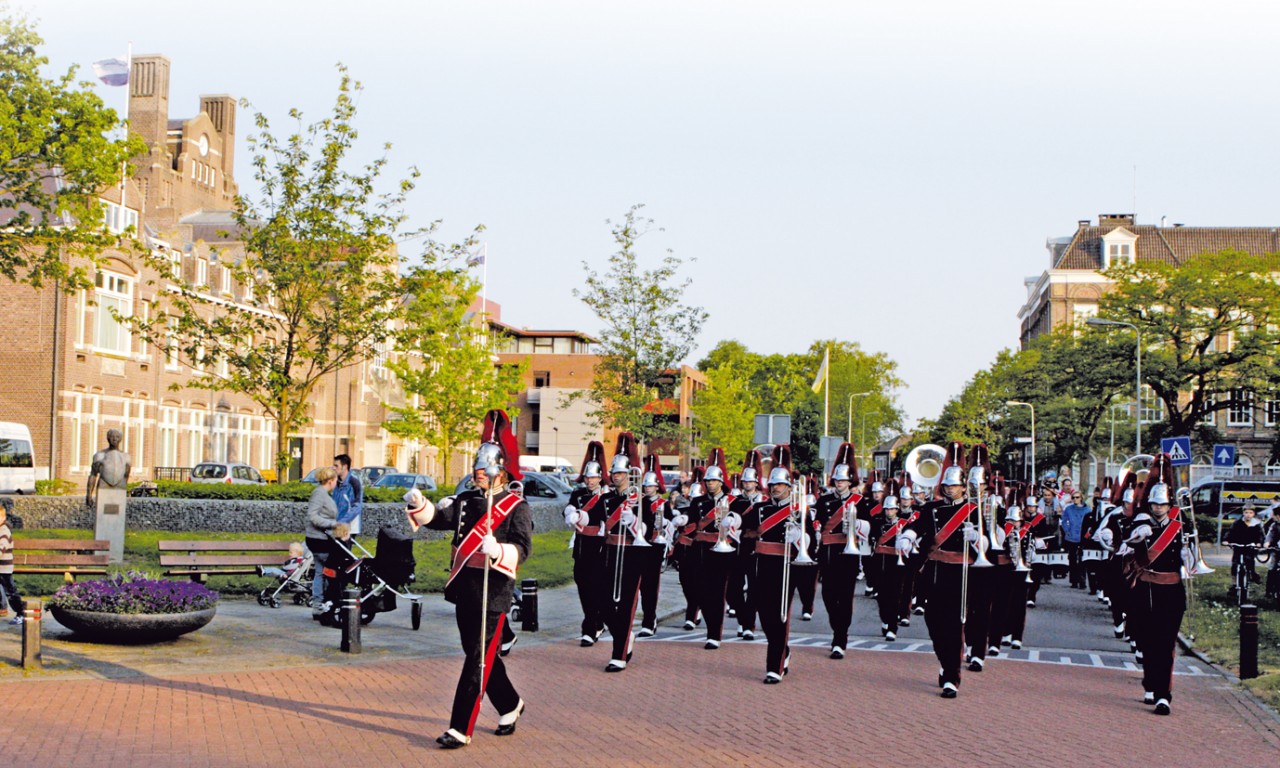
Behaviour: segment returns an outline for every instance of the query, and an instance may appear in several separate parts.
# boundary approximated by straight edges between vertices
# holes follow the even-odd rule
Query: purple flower
[[[149,579],[146,573],[130,571],[103,579],[80,582],[60,588],[49,601],[50,605],[66,609],[117,614],[160,614],[192,612],[212,608],[219,598],[219,594],[196,582]]]

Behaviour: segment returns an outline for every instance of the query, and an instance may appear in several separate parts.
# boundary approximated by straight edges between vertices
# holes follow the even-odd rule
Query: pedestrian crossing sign
[[[1161,442],[1161,451],[1170,455],[1171,466],[1189,466],[1192,462],[1190,440],[1189,436],[1165,437]]]

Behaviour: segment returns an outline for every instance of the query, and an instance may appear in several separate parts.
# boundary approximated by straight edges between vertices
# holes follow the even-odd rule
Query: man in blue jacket
[[[344,453],[334,457],[333,468],[339,480],[333,492],[333,497],[338,510],[337,523],[346,523],[350,526],[352,535],[361,534],[361,517],[363,509],[363,488],[358,476],[351,472],[351,457]]]

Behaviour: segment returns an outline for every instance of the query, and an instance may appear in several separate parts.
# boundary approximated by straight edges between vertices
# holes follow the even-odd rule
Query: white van
[[[28,427],[22,423],[0,422],[0,493],[35,494],[35,473],[32,440]]]
[[[520,466],[522,470],[549,473],[564,474],[576,472],[576,469],[570,461],[562,457],[538,455],[521,455],[519,461]]]

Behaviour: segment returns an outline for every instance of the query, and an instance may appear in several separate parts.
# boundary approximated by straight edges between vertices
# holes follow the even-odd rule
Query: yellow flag
[[[829,353],[829,346],[824,353],[824,358],[822,363],[811,386],[812,391],[816,393],[820,392],[825,381],[828,375]]]

